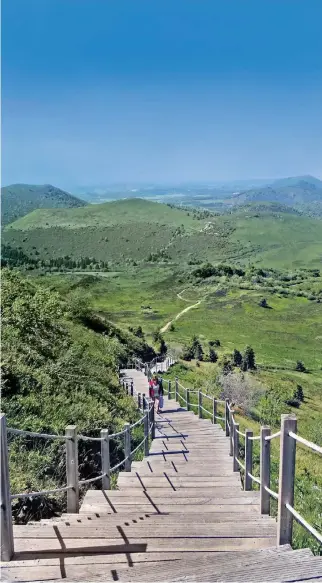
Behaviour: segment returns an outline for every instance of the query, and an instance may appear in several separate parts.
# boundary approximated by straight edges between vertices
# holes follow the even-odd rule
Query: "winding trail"
[[[188,306],[177,314],[173,319],[166,323],[166,325],[161,328],[160,332],[163,333],[167,331],[173,322],[177,320],[184,314],[194,308],[198,307],[200,304],[202,300],[198,300],[198,302],[189,306]],[[183,290],[177,294],[177,297],[182,300],[187,302],[190,301],[182,297],[182,295],[185,290],[186,289]]]

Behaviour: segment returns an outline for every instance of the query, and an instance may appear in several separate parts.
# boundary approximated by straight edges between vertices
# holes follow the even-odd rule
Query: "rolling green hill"
[[[5,225],[10,223],[29,213],[35,209],[42,208],[72,208],[85,206],[87,202],[75,197],[60,189],[50,185],[39,185],[15,184],[1,188],[1,199],[2,203],[1,216],[2,224]]]
[[[194,221],[192,216],[187,212],[163,204],[159,204],[146,200],[137,198],[133,199],[126,199],[95,205],[89,205],[83,208],[63,210],[59,209],[39,209],[16,221],[11,226],[12,229],[29,230],[37,228],[42,228],[46,229],[60,227],[71,229],[75,229],[91,227],[116,226],[134,224],[138,222],[160,223],[164,222],[168,226],[177,226],[181,224],[188,226],[194,227]]]
[[[208,211],[183,210],[166,205],[138,199],[131,199],[74,209],[44,209],[35,211],[6,227],[3,233],[3,243],[24,252],[33,259],[47,260],[67,256],[76,259],[83,257],[93,257],[97,261],[107,261],[113,264],[125,264],[129,262],[145,262],[149,261],[184,265],[196,262],[228,260],[243,263],[254,261],[259,264],[274,267],[320,266],[322,243],[322,222],[289,212],[277,211],[274,205],[266,205],[261,209],[251,206],[249,210],[242,209],[229,215],[216,216]]]

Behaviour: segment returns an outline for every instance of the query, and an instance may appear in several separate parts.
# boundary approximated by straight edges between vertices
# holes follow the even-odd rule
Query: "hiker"
[[[152,376],[151,382],[151,389],[152,397],[151,397],[153,400],[156,413],[159,413],[160,411],[159,407],[160,403],[160,385],[159,380],[156,374]]]
[[[158,380],[159,382],[159,413],[162,413],[163,406],[164,400],[163,380],[160,376]]]
[[[148,384],[149,386],[149,398],[153,400],[154,396],[154,392],[153,388],[154,384],[153,381],[153,377],[151,377]]]

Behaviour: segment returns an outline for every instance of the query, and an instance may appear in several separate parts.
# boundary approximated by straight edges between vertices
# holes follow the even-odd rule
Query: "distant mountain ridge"
[[[273,181],[270,185],[274,187],[295,186],[302,182],[308,183],[317,187],[318,188],[322,188],[322,180],[310,175],[302,175],[304,176],[300,176],[284,178],[278,179]]]
[[[249,203],[270,202],[293,207],[304,212],[306,205],[314,206],[315,203],[318,207],[322,201],[322,181],[309,177],[300,177],[297,179],[293,178],[277,181],[271,185],[265,187],[247,190],[237,193],[231,197],[226,199],[226,204],[230,205],[244,205]]]
[[[87,206],[86,202],[60,189],[49,184],[41,185],[17,184],[12,185],[1,188],[1,219],[2,225],[8,224],[28,214],[36,209],[45,208],[73,208]]]

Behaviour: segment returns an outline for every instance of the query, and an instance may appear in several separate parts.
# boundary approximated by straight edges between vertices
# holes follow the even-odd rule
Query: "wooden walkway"
[[[309,550],[294,551],[288,546],[276,547],[276,523],[273,518],[259,515],[259,492],[244,492],[241,488],[239,473],[232,470],[232,459],[229,455],[229,442],[219,425],[212,425],[210,421],[199,419],[191,412],[181,409],[177,403],[165,398],[164,412],[156,418],[156,437],[152,443],[149,456],[142,461],[132,463],[132,471],[119,473],[117,490],[89,490],[86,494],[79,515],[68,515],[36,525],[16,526],[14,530],[15,542],[15,556],[13,561],[4,565],[3,579],[14,581],[53,581],[59,579],[70,581],[209,581],[298,581],[321,581],[322,573],[321,557],[314,557]],[[138,392],[147,393],[147,380],[140,371],[124,371],[134,378],[134,386]]]

